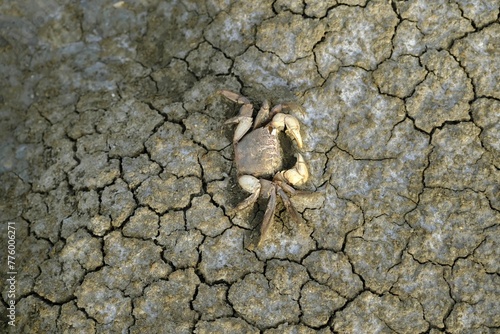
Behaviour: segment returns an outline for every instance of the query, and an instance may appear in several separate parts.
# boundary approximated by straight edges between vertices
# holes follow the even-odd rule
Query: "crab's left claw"
[[[286,131],[287,135],[296,141],[298,148],[302,148],[303,144],[301,135],[300,134],[300,125],[298,120],[293,116],[286,114],[281,113],[277,113],[273,118],[270,124],[270,126],[276,129],[280,130],[284,130],[286,125]]]
[[[309,174],[305,161],[301,154],[297,152],[296,156],[297,160],[295,166],[292,168],[282,172],[281,173],[284,179],[289,183],[293,185],[299,186],[303,184],[308,180]]]
[[[252,194],[239,204],[234,210],[238,211],[242,210],[252,205],[256,202],[259,197],[261,190],[261,184],[259,180],[253,176],[249,175],[243,175],[239,177],[238,182],[242,188]]]

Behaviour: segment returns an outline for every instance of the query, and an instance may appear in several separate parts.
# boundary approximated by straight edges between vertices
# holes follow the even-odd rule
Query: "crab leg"
[[[297,119],[293,116],[281,113],[277,113],[273,118],[270,124],[270,126],[278,130],[282,131],[286,128],[286,134],[291,138],[295,140],[299,148],[302,148],[303,145],[302,140],[300,133],[300,125]]]
[[[277,173],[274,178],[273,181],[276,185],[282,189],[289,197],[297,196],[305,196],[310,195],[315,192],[301,190],[297,190],[290,185],[281,173]]]
[[[245,97],[239,94],[226,90],[222,90],[218,92],[231,101],[242,105],[239,112],[239,115],[231,118],[226,121],[225,124],[238,124],[235,131],[233,138],[233,143],[237,143],[250,129],[252,127],[253,119],[252,117],[253,113],[253,106],[250,101]]]
[[[276,188],[277,187],[273,186],[270,191],[269,195],[269,199],[265,213],[263,219],[260,230],[260,238],[258,243],[257,246],[259,246],[264,239],[270,226],[271,226],[273,221],[275,209],[276,207]]]
[[[253,106],[250,104],[245,104],[241,107],[239,116],[234,117],[227,120],[224,124],[238,124],[234,133],[233,138],[233,143],[237,143],[250,129],[252,126],[253,118],[252,120]]]
[[[222,95],[231,101],[232,101],[239,104],[251,104],[251,101],[247,98],[244,96],[237,93],[232,92],[227,90],[221,90],[217,92]]]
[[[268,100],[264,100],[262,105],[255,119],[254,125],[253,127],[254,129],[258,127],[263,126],[261,125],[267,121],[269,117],[270,105]]]
[[[286,179],[284,178],[283,173],[283,172],[276,174],[273,179],[273,182],[283,189],[289,196],[295,196],[295,195],[300,192],[298,191],[290,185],[288,183]]]
[[[299,224],[302,222],[298,213],[295,209],[289,198],[285,193],[280,187],[277,187],[277,191],[282,200],[285,207],[287,211],[295,223]]]

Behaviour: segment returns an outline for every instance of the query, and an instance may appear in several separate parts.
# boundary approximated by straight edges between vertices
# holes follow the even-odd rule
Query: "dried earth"
[[[498,333],[500,326],[500,33],[499,0],[401,1],[374,0],[234,1],[226,0],[112,1],[26,0],[0,3],[0,168],[1,254],[6,254],[8,222],[16,226],[16,328],[7,325],[8,288],[6,255],[1,255],[2,332],[57,333]],[[265,97],[276,103],[289,101],[301,104],[306,112],[295,114],[302,124],[305,156],[312,174],[304,189],[315,193],[292,198],[304,221],[294,225],[280,203],[269,237],[256,250],[251,247],[265,204],[233,215],[231,209],[246,196],[237,184],[232,161],[231,130],[222,123],[237,113],[238,107],[215,94],[220,88],[240,92],[259,105]]]

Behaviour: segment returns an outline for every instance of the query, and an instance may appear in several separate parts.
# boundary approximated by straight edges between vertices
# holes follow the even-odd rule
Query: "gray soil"
[[[500,329],[500,1],[496,0],[405,1],[369,0],[240,1],[220,0],[119,1],[22,0],[0,2],[0,261],[2,299],[0,332],[20,333],[497,333]],[[311,175],[301,194],[291,198],[303,222],[293,222],[280,201],[268,235],[258,248],[254,246],[266,201],[239,213],[232,209],[248,195],[238,185],[233,160],[232,127],[223,125],[239,108],[216,93],[222,88],[248,96],[257,109],[265,98],[273,103],[292,102],[301,105],[305,112],[292,112],[300,121],[306,159]],[[9,226],[15,226],[15,297],[9,296],[7,253]],[[6,307],[15,300],[15,327],[9,325]],[[295,144],[284,144],[287,158],[293,157]]]

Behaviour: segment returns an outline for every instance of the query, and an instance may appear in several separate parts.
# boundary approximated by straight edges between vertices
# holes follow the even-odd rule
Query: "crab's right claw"
[[[300,125],[298,120],[293,116],[281,113],[277,113],[273,118],[270,124],[270,126],[279,130],[284,130],[286,126],[286,134],[290,137],[296,141],[298,148],[302,148],[303,144],[302,139],[300,132]]]
[[[302,148],[303,144],[302,139],[300,133],[300,126],[298,121],[295,117],[288,115],[285,119],[285,124],[287,128],[286,132],[288,136],[293,137],[297,143],[298,147]]]
[[[294,167],[281,173],[285,180],[289,183],[293,185],[299,186],[303,184],[308,180],[309,174],[305,161],[301,154],[297,152],[296,156],[297,160]]]

